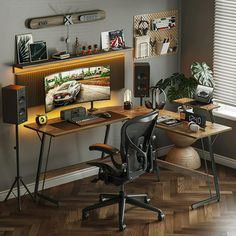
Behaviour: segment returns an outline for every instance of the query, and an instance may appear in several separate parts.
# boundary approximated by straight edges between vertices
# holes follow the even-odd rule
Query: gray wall
[[[213,62],[213,50],[214,18],[214,0],[181,0],[181,14],[182,18],[181,27],[181,71],[187,75],[189,75],[189,69],[192,62],[197,61],[201,62],[204,61],[211,67]],[[216,122],[226,125],[231,126],[233,130],[224,134],[220,135],[216,141],[214,147],[214,151],[218,154],[235,159],[236,159],[236,147],[233,142],[235,138],[236,134],[236,126],[235,121],[232,121],[220,118],[216,118]]]
[[[51,15],[55,14],[50,7],[50,5],[55,9],[57,13],[65,13],[69,11],[79,11],[97,9],[105,10],[107,15],[105,20],[94,23],[78,24],[70,27],[70,36],[72,43],[78,35],[81,44],[91,44],[98,43],[100,39],[100,32],[116,29],[124,29],[125,38],[127,47],[133,45],[132,28],[133,16],[139,14],[156,12],[167,10],[178,9],[178,0],[119,0],[101,0],[97,1],[87,0],[69,0],[65,1],[59,0],[10,0],[6,1],[1,1],[0,14],[1,45],[0,56],[0,85],[1,87],[14,83],[14,76],[11,65],[15,62],[15,34],[32,33],[34,41],[41,40],[45,40],[50,50],[61,50],[65,49],[65,44],[59,39],[66,36],[66,30],[64,26],[60,26],[51,28],[36,30],[27,29],[24,25],[26,19],[32,17],[37,17]],[[84,133],[64,136],[53,140],[51,152],[51,158],[49,162],[49,169],[53,169],[89,160],[96,157],[96,154],[89,153],[88,148],[89,144],[103,141],[104,127],[92,130],[82,132]],[[15,142],[14,135],[14,126],[0,122],[0,171],[1,175],[0,184],[0,191],[9,188],[15,175],[15,154],[13,147]],[[25,179],[27,183],[33,181],[35,174],[40,143],[36,134],[20,125],[20,155],[22,175]],[[151,65],[151,79],[153,85],[159,80],[179,70],[178,65],[178,55],[172,56],[164,56],[147,60]],[[133,72],[133,60],[132,53],[128,53],[125,65],[125,78],[126,88],[132,88]],[[109,144],[119,145],[119,134],[120,124],[117,124],[112,127]],[[123,90],[112,94],[112,101],[106,103],[106,105],[123,103]],[[30,121],[33,121],[36,114],[43,113],[43,107],[36,107],[29,110]],[[167,142],[165,136],[160,135],[160,145],[165,145]],[[95,106],[103,106],[103,103],[98,102]],[[135,104],[139,103],[136,99]],[[58,111],[54,114],[59,115]]]

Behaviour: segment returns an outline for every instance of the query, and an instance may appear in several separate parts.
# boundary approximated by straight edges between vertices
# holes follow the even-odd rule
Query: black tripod
[[[15,129],[16,142],[16,146],[14,148],[16,151],[16,169],[17,173],[15,179],[15,180],[12,185],[5,199],[5,201],[7,201],[11,193],[12,191],[13,193],[13,189],[15,186],[16,184],[17,191],[18,209],[20,212],[21,210],[21,200],[20,189],[20,185],[21,183],[34,201],[35,199],[24,182],[23,181],[22,177],[20,175],[20,171],[19,154],[19,139],[18,128],[18,124],[16,124]]]

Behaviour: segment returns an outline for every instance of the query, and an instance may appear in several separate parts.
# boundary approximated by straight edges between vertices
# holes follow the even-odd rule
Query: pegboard
[[[169,54],[176,54],[178,49],[178,10],[173,10],[169,11],[165,11],[157,13],[146,14],[138,15],[134,16],[134,38],[135,58],[138,59],[152,57]],[[165,18],[163,22],[170,17],[175,17],[175,26],[171,26],[168,28],[162,28],[155,30],[156,27],[152,24],[155,22],[155,19]],[[148,50],[149,54],[142,51],[145,49],[141,49],[141,45],[140,42],[146,42],[146,50]],[[150,41],[154,42],[156,40],[154,47],[151,46]],[[147,41],[149,41],[149,45],[147,45]],[[145,28],[148,28],[146,33]],[[150,40],[146,40],[149,38]],[[141,40],[144,39],[144,41]]]

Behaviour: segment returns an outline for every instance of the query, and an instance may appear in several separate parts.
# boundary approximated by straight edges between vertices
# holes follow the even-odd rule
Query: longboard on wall
[[[100,20],[105,19],[105,11],[101,10],[93,10],[91,11],[87,11],[68,14],[62,15],[49,16],[45,17],[32,18],[28,19],[26,24],[28,28],[33,29],[37,29],[55,26],[64,25],[68,25],[80,23],[91,22]]]

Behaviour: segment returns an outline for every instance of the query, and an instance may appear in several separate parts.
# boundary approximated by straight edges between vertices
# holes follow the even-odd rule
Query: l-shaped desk
[[[52,119],[45,125],[40,126],[35,123],[26,124],[25,127],[35,131],[40,135],[41,144],[38,162],[37,172],[35,182],[35,188],[34,193],[36,198],[42,198],[54,203],[57,204],[59,203],[55,200],[50,198],[40,193],[39,194],[39,189],[40,175],[42,170],[42,166],[43,158],[45,152],[45,148],[46,136],[50,136],[49,146],[47,152],[49,156],[49,154],[51,139],[61,136],[89,129],[102,126],[106,126],[105,136],[104,139],[104,143],[107,143],[108,135],[109,135],[110,125],[117,122],[121,122],[134,117],[150,112],[150,110],[144,107],[140,107],[134,108],[130,110],[125,110],[121,107],[115,106],[117,107],[110,107],[97,110],[98,113],[108,111],[111,113],[111,118],[107,118],[99,121],[95,123],[87,124],[80,126],[64,121],[59,118]],[[206,126],[205,131],[200,130],[196,133],[189,130],[187,122],[183,122],[174,126],[170,126],[159,124],[156,125],[156,127],[167,131],[173,132],[180,135],[186,136],[195,140],[207,138],[213,176],[212,176],[216,193],[215,195],[209,198],[196,203],[192,204],[192,208],[196,208],[212,202],[220,201],[220,193],[217,173],[216,170],[213,150],[212,147],[212,141],[211,137],[215,135],[229,131],[232,128],[226,126],[215,123],[207,122]],[[168,116],[179,119],[179,114],[165,110],[160,110],[159,116]],[[170,169],[174,169],[172,165],[164,161],[157,160],[157,164],[166,168],[170,165]],[[183,172],[188,172],[187,168],[182,168]],[[199,171],[192,171],[196,175]]]

